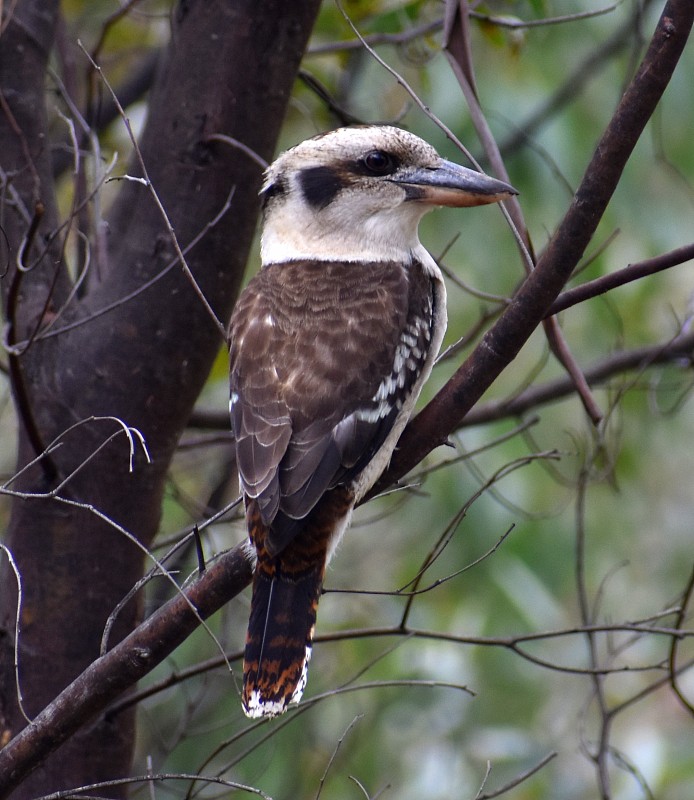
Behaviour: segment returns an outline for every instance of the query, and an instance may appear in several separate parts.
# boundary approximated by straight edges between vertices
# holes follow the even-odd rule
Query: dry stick
[[[593,689],[593,695],[597,704],[600,720],[600,732],[598,747],[591,753],[588,744],[584,743],[586,751],[596,767],[598,784],[602,800],[610,800],[610,779],[607,761],[609,749],[611,722],[605,691],[605,675],[600,673],[600,661],[596,636],[593,632],[587,632],[586,637],[590,665],[593,671],[591,678]],[[576,591],[581,622],[584,627],[590,626],[594,621],[591,613],[585,574],[586,548],[585,508],[588,480],[588,467],[584,467],[579,477],[575,514],[576,535],[575,548],[575,573]]]
[[[476,796],[475,800],[491,800],[498,797],[516,787],[534,775],[546,766],[552,760],[557,756],[557,752],[553,751],[545,756],[536,764],[494,791],[481,793]]]
[[[51,752],[97,715],[122,693],[158,665],[195,630],[199,623],[224,605],[250,583],[252,572],[245,543],[222,555],[182,594],[178,594],[151,616],[127,637],[106,654],[95,661],[67,687],[25,728],[0,751],[0,798],[5,798]],[[197,609],[196,615],[191,605]]]
[[[390,33],[374,33],[357,39],[337,41],[325,44],[315,45],[307,49],[306,56],[314,56],[361,49],[365,43],[372,47],[383,45],[403,45],[413,40],[434,34],[444,26],[443,17],[400,32]],[[517,30],[544,27],[578,21],[607,14],[615,10],[621,1],[595,10],[532,20],[524,20],[513,17],[497,16],[471,11],[470,16],[487,24],[506,29]]]
[[[265,800],[273,800],[270,796],[255,787],[228,780],[218,776],[210,776],[180,772],[176,773],[155,773],[149,770],[147,774],[109,780],[80,786],[76,788],[65,789],[43,796],[38,800],[74,800],[78,798],[85,800],[89,798],[100,798],[106,795],[103,789],[145,783],[149,784],[176,781],[196,781],[203,782],[208,785],[216,785],[237,791],[242,791],[257,795]],[[222,796],[229,796],[230,793],[226,793]],[[97,794],[96,790],[100,790]]]
[[[118,308],[148,290],[156,283],[163,278],[179,263],[178,256],[174,256],[160,271],[133,290],[85,316],[56,328],[48,325],[37,334],[37,340],[49,338],[60,335],[83,325],[87,324],[93,320]],[[224,204],[220,210],[183,249],[183,254],[187,253],[195,247],[211,229],[217,225],[229,210],[235,191],[233,186]],[[18,342],[15,346],[26,347],[31,342],[27,341]]]
[[[466,99],[473,123],[488,158],[497,175],[508,182],[509,178],[498,147],[481,108],[476,86],[470,40],[469,9],[466,0],[448,0],[447,7],[444,46],[450,64]],[[550,348],[571,377],[585,409],[593,423],[597,425],[602,420],[602,413],[591,393],[582,371],[573,356],[556,319],[548,318],[543,323]],[[521,240],[519,244],[526,273],[533,269],[532,248],[518,198],[512,197],[506,203],[505,207]]]
[[[564,24],[576,21],[580,21],[610,13],[620,5],[621,0],[599,9],[531,20],[524,20],[513,17],[495,16],[474,11],[470,11],[470,17],[477,19],[488,24],[513,30],[519,30]]]
[[[389,467],[371,491],[371,495],[378,493],[404,475],[434,449],[445,442],[451,431],[457,428],[466,414],[515,356],[543,319],[582,256],[620,179],[624,167],[664,91],[683,51],[694,20],[694,4],[689,0],[669,0],[660,18],[646,54],[622,98],[592,157],[585,174],[568,210],[533,270],[497,322],[485,335],[471,355],[436,396],[406,428]]]
[[[93,48],[89,59],[94,62],[98,61],[106,39],[112,27],[116,25],[119,21],[128,15],[134,6],[138,4],[142,0],[127,0],[127,2],[121,4],[120,8],[110,15],[103,23],[100,36],[96,44]]]
[[[677,664],[677,655],[680,638],[673,635],[668,659],[669,677],[670,685],[675,695],[682,705],[684,709],[692,715],[694,715],[694,704],[686,698],[682,689],[677,679],[678,675]],[[681,605],[674,624],[675,629],[679,629],[687,616],[689,604],[694,593],[694,570],[692,570],[683,594]]]

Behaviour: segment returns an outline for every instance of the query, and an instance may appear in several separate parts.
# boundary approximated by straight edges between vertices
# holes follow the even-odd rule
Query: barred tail
[[[282,556],[276,556],[267,560],[259,560],[254,577],[251,610],[245,647],[242,702],[244,711],[248,717],[275,716],[284,712],[288,704],[299,702],[306,684],[308,664],[310,659],[314,627],[325,567],[325,558],[299,573],[285,574],[282,569]]]
[[[339,486],[327,492],[288,540],[284,541],[276,517],[273,529],[265,525],[256,500],[246,498],[246,512],[250,539],[256,548],[257,556],[244,661],[243,709],[249,717],[275,716],[284,712],[288,704],[299,702],[306,684],[317,610],[328,556],[348,522],[354,502],[352,490]]]

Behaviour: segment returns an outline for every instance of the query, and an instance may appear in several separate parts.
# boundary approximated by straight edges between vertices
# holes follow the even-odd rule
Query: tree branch
[[[563,292],[552,305],[547,313],[547,317],[557,314],[570,307],[623,285],[681,264],[694,259],[694,243],[678,248],[650,259],[629,265],[622,269],[585,283]]]
[[[694,356],[694,333],[677,337],[670,342],[618,352],[585,369],[584,374],[590,386],[594,386],[603,383],[610,378],[628,371],[645,369],[654,365],[669,363],[684,358],[691,360]],[[556,401],[572,394],[575,388],[572,380],[567,376],[544,384],[531,387],[512,398],[492,401],[478,405],[467,414],[462,422],[461,427],[469,427],[511,417],[517,417],[544,404]]]
[[[160,663],[196,629],[202,619],[206,619],[246,587],[252,578],[252,565],[246,545],[242,544],[220,556],[192,585],[169,601],[110,651],[96,660],[68,686],[25,728],[0,751],[0,800],[6,797],[38,765],[81,727],[99,715],[117,697]],[[197,616],[192,609],[191,604],[197,609]]]
[[[666,4],[643,60],[622,98],[596,149],[570,206],[538,262],[498,321],[486,334],[471,355],[439,393],[406,428],[390,466],[372,490],[371,495],[378,493],[404,475],[436,447],[445,442],[449,434],[459,426],[465,415],[515,356],[545,316],[582,256],[618,183],[627,161],[671,78],[688,38],[694,18],[694,5],[688,0],[670,0]]]

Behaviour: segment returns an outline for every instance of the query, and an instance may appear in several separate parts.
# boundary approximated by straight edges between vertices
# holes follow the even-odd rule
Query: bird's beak
[[[468,207],[493,203],[518,194],[517,190],[508,184],[479,172],[461,166],[453,162],[441,159],[438,166],[431,168],[413,168],[402,172],[390,179],[406,188],[410,200],[437,206]]]

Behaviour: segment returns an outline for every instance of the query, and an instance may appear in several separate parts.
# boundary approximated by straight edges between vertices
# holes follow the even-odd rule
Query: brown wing
[[[431,281],[419,267],[410,269],[395,263],[290,262],[265,266],[242,294],[231,322],[231,417],[237,444],[237,461],[244,493],[256,499],[264,522],[271,527],[273,549],[280,551],[298,530],[297,522],[307,515],[327,489],[357,474],[385,439],[420,370],[429,346],[432,295]]]

